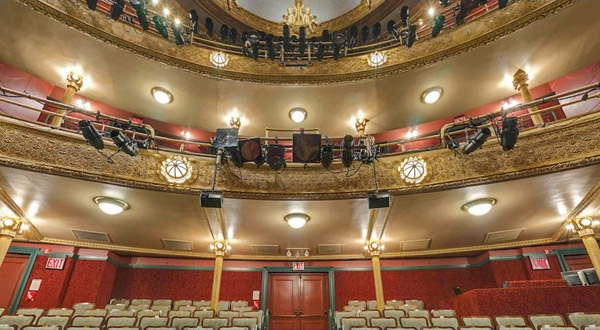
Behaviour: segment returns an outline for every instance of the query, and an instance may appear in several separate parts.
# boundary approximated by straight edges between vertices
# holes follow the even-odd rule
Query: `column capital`
[[[210,247],[214,252],[216,257],[224,257],[227,252],[231,249],[231,246],[224,240],[216,240]]]
[[[520,69],[514,74],[513,79],[513,84],[514,88],[518,91],[519,90],[523,87],[527,87],[529,78],[527,73],[524,70]]]
[[[67,87],[69,87],[73,88],[77,92],[82,88],[83,82],[83,76],[79,74],[73,72],[69,72],[66,79],[67,79]]]
[[[23,223],[19,218],[15,217],[10,217],[6,216],[8,217],[3,217],[1,221],[0,222],[0,235],[3,236],[8,236],[12,238],[14,238],[20,231],[23,224]]]
[[[382,251],[383,249],[384,251],[385,246],[381,244],[381,242],[377,240],[373,240],[375,241],[369,241],[365,243],[364,250],[365,248],[365,252],[368,256],[375,257],[373,256],[379,257]]]
[[[590,236],[594,236],[594,229],[600,225],[600,221],[592,219],[591,217],[583,217],[579,218],[575,218],[571,219],[567,222],[567,229],[575,231],[581,237]]]

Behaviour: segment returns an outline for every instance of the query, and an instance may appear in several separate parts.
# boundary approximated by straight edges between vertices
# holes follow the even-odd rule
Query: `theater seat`
[[[356,312],[346,311],[337,311],[335,312],[334,313],[334,318],[336,326],[337,329],[341,328],[341,319],[347,317],[356,317],[357,315],[357,313]]]
[[[426,318],[418,317],[406,317],[400,319],[400,324],[402,327],[411,328],[415,328],[416,330],[420,330],[423,328],[428,327],[428,321]]]
[[[152,300],[148,299],[133,299],[130,305],[145,305],[150,306],[152,304]]]
[[[577,330],[577,328],[570,326],[541,326],[536,330]],[[597,330],[597,327],[596,328]]]
[[[202,324],[203,319],[208,318],[212,318],[215,316],[215,312],[212,310],[198,310],[193,313],[193,317],[195,317],[199,319],[200,324]]]
[[[354,328],[355,327],[367,327],[367,319],[363,317],[345,317],[341,319],[341,329],[344,330],[349,330]]]
[[[568,316],[569,322],[580,330],[585,330],[585,326],[592,325],[600,325],[600,313],[569,313]],[[600,310],[600,305],[599,308]]]
[[[438,310],[432,310],[431,313],[433,317],[456,317],[456,312],[452,309],[440,309]]]
[[[368,301],[367,302],[367,310],[376,310],[377,308],[377,301],[375,300],[370,300]]]
[[[65,308],[50,308],[46,313],[47,316],[65,316],[70,317],[74,314],[74,310],[73,309]]]
[[[367,305],[366,301],[352,300],[350,302],[349,300],[347,305],[350,306],[358,307],[363,310],[367,309]]]
[[[241,315],[241,317],[252,317],[257,319],[258,323],[258,329],[262,329],[263,320],[264,318],[264,314],[262,310],[257,310],[259,311],[243,312]]]
[[[148,305],[133,305],[133,304],[128,307],[128,310],[134,311],[134,313],[137,313],[141,311],[150,310],[150,306]]]
[[[206,308],[210,307],[211,303],[210,301],[205,300],[202,300],[198,301],[194,301],[193,300],[192,305],[198,307],[198,309],[205,308]]]
[[[344,306],[343,309],[344,311],[349,312],[359,312],[364,310],[364,309],[358,306]]]
[[[105,318],[107,314],[107,310],[105,309],[90,309],[88,310],[84,310],[83,312],[83,316],[97,316]]]
[[[490,317],[486,316],[467,316],[462,318],[463,322],[463,324],[467,327],[492,328],[493,328],[493,323]]]
[[[372,318],[370,321],[370,326],[374,327],[378,327],[382,329],[382,330],[386,330],[389,328],[394,328],[398,326],[397,320],[394,318],[383,318],[379,317],[377,318]]]
[[[425,318],[427,321],[428,326],[431,325],[430,322],[430,312],[426,310],[414,310],[412,311],[408,311],[408,317],[418,317]]]
[[[70,319],[68,316],[49,316],[45,315],[40,317],[37,322],[37,325],[42,326],[58,326],[61,328],[59,329],[64,329],[67,325]]]
[[[258,328],[258,321],[256,318],[252,317],[237,317],[232,319],[232,326],[248,327],[249,330],[257,330]]]
[[[394,306],[397,310],[397,307],[404,304],[404,301],[402,300],[386,300],[385,304],[387,305]]]
[[[529,320],[532,326],[536,329],[540,327],[541,326],[564,326],[566,323],[564,317],[561,315],[530,315]]]
[[[107,317],[135,317],[136,313],[135,315],[136,312],[132,310],[112,310],[108,312]]]
[[[71,323],[71,327],[100,327],[104,319],[103,317],[97,316],[76,316],[72,318]]]
[[[68,328],[64,330],[100,330],[100,328],[98,327],[68,327]]]
[[[171,307],[172,305],[172,300],[170,299],[158,299],[153,301],[152,306],[167,306]]]
[[[15,327],[13,326],[8,325],[4,324],[0,324],[0,330],[15,330]]]
[[[104,309],[108,311],[109,312],[113,310],[125,310],[127,307],[127,305],[123,304],[107,304]]]
[[[83,315],[83,312],[86,310],[94,309],[95,308],[95,304],[87,302],[82,302],[80,303],[75,303],[73,306],[74,314],[72,315],[76,316]]]
[[[34,320],[33,323],[35,324],[44,311],[43,309],[35,308],[21,308],[16,311],[16,315],[29,315],[34,316]]]
[[[143,317],[139,322],[139,326],[141,330],[145,330],[150,327],[154,328],[159,327],[167,327],[168,322],[168,318],[166,317],[160,317],[157,316],[153,317]]]
[[[527,323],[524,317],[520,316],[497,316],[495,319],[496,324],[498,328],[505,327],[526,327]]]
[[[221,311],[230,310],[230,302],[228,301],[219,301],[217,305],[217,311]]]
[[[370,320],[373,318],[380,318],[381,316],[380,312],[376,310],[368,310],[366,311],[360,311],[358,314],[359,317],[364,317],[367,321],[367,325],[371,325]]]
[[[19,330],[26,326],[31,325],[33,324],[34,316],[28,315],[2,315],[4,316],[0,316],[0,324],[8,325],[10,326],[14,326],[16,330]]]
[[[501,326],[496,329],[498,330],[534,330],[534,329],[530,327],[526,327],[510,326]]]
[[[455,330],[457,330],[459,326],[459,323],[457,319],[453,317],[435,317],[430,319],[432,327],[438,327],[451,328]]]
[[[191,314],[197,310],[197,307],[195,306],[191,306],[192,305],[188,306],[181,306],[176,310],[183,311],[187,311]]]
[[[179,330],[183,329],[187,327],[195,327],[199,325],[199,320],[198,318],[190,317],[175,317],[170,320],[170,325],[178,330]]]
[[[248,307],[248,303],[249,302],[240,300],[241,301],[232,301],[231,304],[231,309],[242,307]]]
[[[425,307],[424,302],[421,300],[416,300],[412,299],[414,300],[405,300],[405,304],[409,305],[413,305],[417,307],[417,309],[424,309]]]
[[[483,327],[469,326],[461,326],[460,325],[459,330],[494,330],[490,327],[486,327],[482,326]]]
[[[139,327],[108,327],[104,330],[140,330]]]
[[[406,313],[402,310],[384,310],[383,312],[383,316],[387,318],[395,318],[398,325],[400,324],[400,318],[406,317]]]
[[[186,306],[192,306],[192,300],[177,300],[173,302],[173,310],[179,310],[181,307]]]
[[[228,324],[229,320],[225,318],[205,318],[202,322],[202,326],[214,329],[219,329],[222,327],[226,327]]]
[[[181,318],[192,317],[191,312],[187,311],[170,311],[168,314],[169,324],[171,324],[172,319],[177,318]]]
[[[228,319],[228,326],[232,324],[231,321],[234,317],[240,317],[239,312],[234,311],[230,311],[226,310],[228,311],[219,311],[217,315],[218,315],[219,318],[224,318]]]
[[[59,330],[61,329],[57,326],[26,326],[21,329],[23,330]]]
[[[108,327],[134,327],[137,319],[134,317],[110,317],[108,318],[107,318],[105,326]]]
[[[130,302],[130,300],[126,299],[118,299],[114,298],[110,300],[110,304],[119,305],[125,305],[126,307],[129,306]]]

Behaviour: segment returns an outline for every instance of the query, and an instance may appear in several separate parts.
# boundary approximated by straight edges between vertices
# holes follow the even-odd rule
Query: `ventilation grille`
[[[317,246],[317,253],[320,254],[326,255],[327,254],[342,254],[343,244],[320,244],[318,245]]]
[[[405,241],[400,243],[400,247],[401,251],[423,250],[429,248],[431,241],[431,239],[423,239],[419,240],[413,240]]]
[[[521,235],[525,229],[526,228],[520,228],[522,229],[518,229],[502,231],[491,232],[487,233],[486,237],[484,241],[485,244],[493,243],[509,241],[517,240]]]
[[[163,237],[162,241],[164,248],[170,250],[174,250],[191,251],[192,249],[192,242],[183,240],[165,239]]]
[[[255,254],[263,255],[266,254],[271,255],[275,255],[279,254],[279,246],[277,245],[252,245]]]
[[[112,242],[108,234],[103,232],[95,232],[91,231],[77,230],[73,229],[72,231],[75,236],[78,240],[84,241],[88,241],[104,243],[112,243]]]

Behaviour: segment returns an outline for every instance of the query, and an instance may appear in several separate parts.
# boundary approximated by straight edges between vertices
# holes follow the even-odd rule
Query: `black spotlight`
[[[367,26],[363,26],[361,30],[361,39],[363,44],[366,44],[368,40],[369,34],[369,27]]]
[[[221,41],[225,42],[228,36],[229,32],[229,27],[225,24],[224,23],[221,27],[220,31],[220,35]]]
[[[432,37],[437,37],[442,30],[444,25],[445,20],[445,16],[443,15],[438,15],[434,20],[434,21],[432,29]]]
[[[101,136],[97,130],[92,123],[88,120],[82,120],[78,122],[79,129],[81,130],[82,134],[87,141],[92,146],[97,149],[104,149],[104,144]]]
[[[267,34],[266,40],[267,56],[270,58],[268,59],[274,60],[276,56],[274,44],[274,38],[275,38],[273,34],[269,34],[268,36]]]
[[[189,11],[190,24],[193,32],[196,33],[198,33],[199,25],[199,17],[196,11],[196,10],[193,9]]]
[[[459,142],[451,138],[449,139],[452,139],[448,142],[447,143],[447,147],[449,150],[453,150],[453,151],[459,148],[460,145]]]
[[[331,166],[334,156],[333,149],[331,145],[327,144],[321,148],[321,163],[324,168],[328,168]]]
[[[505,117],[502,121],[502,129],[500,135],[500,142],[502,146],[504,151],[513,149],[517,141],[517,138],[519,134],[518,121],[517,117]]]
[[[319,44],[317,51],[317,58],[320,62],[324,57],[325,49],[325,45],[324,45],[320,43]]]
[[[153,17],[153,21],[156,28],[159,33],[163,38],[168,39],[168,33],[166,25],[166,20],[165,18],[161,16],[156,15]]]
[[[119,19],[124,10],[125,6],[124,0],[114,0],[113,5],[112,3],[111,8],[109,14],[110,17],[115,20]]]
[[[207,35],[212,38],[213,34],[213,30],[214,26],[212,19],[209,17],[208,16],[205,20],[205,27],[207,31]]]
[[[416,34],[417,26],[413,24],[411,25],[410,25],[408,30],[407,33],[406,44],[407,48],[411,48],[414,43],[414,42],[416,39]]]
[[[149,26],[149,23],[146,15],[145,2],[142,0],[130,0],[131,5],[133,6],[136,11],[137,18],[139,23],[142,27],[144,30],[148,30]]]
[[[322,31],[322,35],[321,40],[324,42],[330,42],[331,40],[331,36],[328,30],[327,31],[326,29]]]
[[[280,145],[268,145],[266,151],[266,159],[269,166],[272,170],[280,170],[286,166],[285,155],[285,150],[284,146]]]
[[[409,8],[408,6],[403,6],[401,9],[401,14],[400,14],[402,25],[403,27],[407,27],[410,13]]]
[[[229,148],[225,148],[227,159],[233,163],[236,167],[240,168],[243,166],[243,162],[242,157],[240,151],[238,147],[227,147]]]
[[[499,0],[498,3],[499,10],[500,9],[502,9],[506,7],[508,3],[508,0]]]
[[[381,24],[378,22],[374,24],[372,30],[373,35],[373,39],[377,39],[379,36],[381,32]]]
[[[183,45],[185,42],[185,40],[180,28],[179,27],[175,22],[172,22],[171,25],[172,30],[175,37],[175,43],[178,45]]]
[[[465,145],[462,151],[463,155],[467,155],[475,151],[481,147],[491,135],[491,130],[486,127],[485,128],[479,129],[468,141]]]
[[[133,157],[138,155],[137,148],[135,145],[121,130],[116,129],[111,131],[110,135],[114,142],[120,150]]]
[[[304,55],[305,52],[307,47],[306,36],[306,28],[304,27],[300,27],[299,30],[299,35],[298,52],[300,55]]]
[[[358,37],[358,27],[355,25],[353,25],[352,27],[351,25],[350,32],[349,47],[352,48],[356,45]]]
[[[352,166],[352,165],[354,158],[354,141],[352,136],[350,135],[346,135],[343,140],[342,145],[342,157],[341,155],[343,166],[348,167]]]
[[[390,20],[389,22],[388,20],[387,27],[388,31],[393,38],[397,41],[400,40],[400,36],[397,30],[396,29],[396,23],[394,20]]]
[[[334,45],[341,46],[343,46],[346,42],[346,35],[342,32],[335,32],[333,37],[333,41]]]
[[[248,35],[247,40],[250,44],[252,49],[252,54],[251,54],[254,59],[258,59],[259,54],[258,49],[260,38],[257,33],[253,32],[252,33]]]
[[[89,9],[94,10],[96,9],[98,0],[87,0],[87,4]]]
[[[341,53],[341,47],[337,45],[334,45],[333,50],[333,59],[337,61],[338,60],[339,60]]]
[[[236,29],[235,28],[231,28],[229,31],[229,38],[230,42],[235,43],[237,41],[238,33]]]

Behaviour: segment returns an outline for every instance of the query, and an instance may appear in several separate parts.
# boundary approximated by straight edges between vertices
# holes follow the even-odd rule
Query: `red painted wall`
[[[76,260],[62,305],[64,307],[69,307],[78,302],[92,302],[99,306],[104,306],[109,302],[116,273],[116,267],[107,261],[101,260]]]
[[[39,256],[36,260],[28,282],[26,287],[28,289],[33,279],[42,279],[42,284],[36,297],[35,301],[25,301],[26,295],[23,296],[20,306],[25,308],[30,307],[37,307],[46,309],[63,305],[62,304],[62,299],[69,280],[69,276],[73,268],[74,262],[74,258],[67,258],[64,269],[62,270],[48,270],[44,268],[48,257],[44,256]]]

